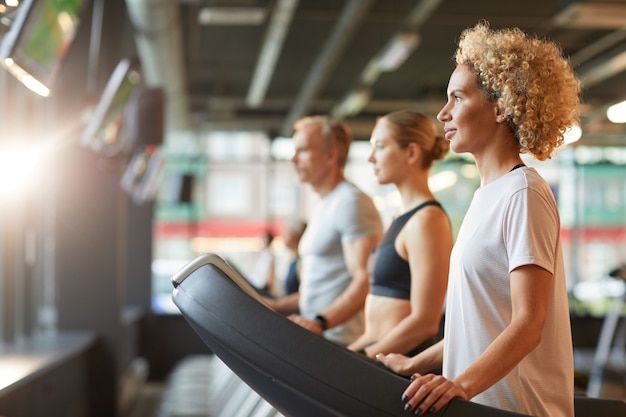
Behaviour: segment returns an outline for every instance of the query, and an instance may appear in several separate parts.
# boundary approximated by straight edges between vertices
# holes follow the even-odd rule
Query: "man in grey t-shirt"
[[[344,168],[352,138],[350,131],[345,123],[336,123],[323,116],[301,118],[295,125],[294,144],[295,151],[292,161],[301,182],[309,184],[321,198],[302,238],[298,251],[301,261],[301,281],[299,293],[287,296],[282,299],[270,301],[270,306],[284,313],[300,312],[289,316],[294,322],[341,345],[348,345],[363,332],[362,310],[369,288],[367,265],[370,254],[382,235],[382,222],[372,199],[344,178]]]

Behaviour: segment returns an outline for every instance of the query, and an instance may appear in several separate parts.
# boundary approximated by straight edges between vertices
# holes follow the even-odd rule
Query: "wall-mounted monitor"
[[[162,182],[164,173],[165,159],[159,146],[154,145],[143,146],[136,150],[120,180],[120,187],[132,197],[133,202],[139,205],[153,201],[156,197]]]
[[[3,36],[0,42],[0,64],[30,89],[43,96],[49,95],[63,60],[74,40],[81,20],[92,0],[23,0],[18,7],[13,21],[8,32]]]
[[[149,88],[142,85],[135,89],[129,99],[124,110],[124,128],[129,146],[134,149],[142,146],[155,145],[160,145],[164,142],[165,119],[165,96],[162,88]]]
[[[137,62],[126,57],[118,63],[110,76],[93,113],[89,116],[86,126],[81,135],[81,145],[106,156],[114,156],[118,154],[131,151],[132,145],[125,129],[125,111],[136,93],[143,88],[142,77]]]

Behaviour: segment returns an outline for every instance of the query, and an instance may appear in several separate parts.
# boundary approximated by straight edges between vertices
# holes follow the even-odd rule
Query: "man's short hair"
[[[339,151],[339,163],[342,168],[346,164],[349,150],[352,140],[352,135],[351,131],[345,122],[335,121],[326,116],[319,115],[317,116],[309,116],[299,119],[294,125],[294,129],[298,131],[311,126],[319,126],[321,133],[325,139],[328,146],[335,146]]]

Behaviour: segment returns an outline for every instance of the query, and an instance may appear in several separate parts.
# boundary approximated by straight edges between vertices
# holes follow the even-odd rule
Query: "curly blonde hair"
[[[455,56],[456,63],[467,65],[475,71],[480,87],[490,101],[497,102],[508,122],[518,143],[520,153],[529,153],[538,160],[549,159],[555,149],[564,144],[564,132],[579,122],[578,109],[580,101],[580,83],[576,78],[568,61],[564,58],[560,47],[553,42],[529,36],[517,28],[495,30],[490,28],[488,22],[480,22],[475,26],[462,32]]]

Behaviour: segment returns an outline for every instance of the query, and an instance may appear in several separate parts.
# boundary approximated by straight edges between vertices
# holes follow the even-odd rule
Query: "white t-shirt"
[[[311,319],[321,312],[346,290],[352,279],[351,275],[347,268],[343,252],[343,244],[355,239],[382,233],[382,223],[379,214],[370,197],[349,182],[342,182],[318,203],[315,212],[309,221],[298,247],[300,259],[300,273],[301,283],[299,289],[300,295],[299,308],[301,316]],[[348,345],[364,332],[362,313],[344,323],[328,330],[323,334],[326,338],[342,345]]]
[[[511,321],[510,272],[519,266],[531,264],[537,265],[553,274],[552,297],[540,345],[530,353],[506,376],[487,390],[474,397],[471,401],[498,408],[536,416],[555,417],[570,417],[574,416],[573,399],[573,353],[566,284],[560,238],[560,220],[554,196],[548,185],[533,168],[521,168],[513,171],[477,190],[461,226],[452,252],[446,308],[443,375],[452,380],[478,358]]]

